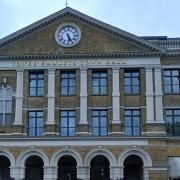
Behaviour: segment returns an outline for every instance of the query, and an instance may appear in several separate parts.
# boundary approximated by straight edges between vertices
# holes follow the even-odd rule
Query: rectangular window
[[[93,110],[92,113],[92,132],[93,136],[107,136],[108,134],[108,115],[107,110]]]
[[[43,134],[43,111],[32,111],[28,112],[28,135],[32,137],[37,136],[42,136]]]
[[[93,95],[107,95],[107,88],[108,82],[107,75],[107,71],[93,71],[92,76],[92,85]]]
[[[140,92],[140,74],[138,70],[125,70],[124,75],[124,82],[125,94],[139,94]]]
[[[166,69],[168,70],[164,70],[164,92],[167,93],[171,94],[174,93],[180,93],[180,70],[178,69]]]
[[[29,77],[29,95],[32,96],[43,96],[44,94],[44,73],[42,72],[30,72]]]
[[[169,172],[169,179],[172,180],[180,180],[180,157],[176,156],[178,157],[169,157],[168,160],[169,164],[168,168]]]
[[[12,88],[7,84],[1,84],[0,87],[0,126],[11,126],[12,122],[11,114],[12,112]]]
[[[75,136],[76,124],[76,112],[73,110],[67,110],[69,111],[65,110],[67,111],[61,111],[60,114],[60,135],[63,136]]]
[[[76,75],[75,71],[64,71],[66,72],[61,72],[60,80],[61,84],[60,82],[61,88],[61,95],[64,96],[74,96],[76,93]]]
[[[140,114],[140,110],[125,110],[125,135],[132,136],[140,136],[141,132],[141,127]]]
[[[167,127],[167,134],[173,136],[180,136],[180,109],[168,109],[167,111],[166,109],[166,113]]]

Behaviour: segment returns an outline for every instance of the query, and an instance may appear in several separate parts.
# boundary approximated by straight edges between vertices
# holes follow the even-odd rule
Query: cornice
[[[0,60],[33,60],[56,59],[82,59],[87,58],[85,59],[96,58],[98,59],[103,58],[115,58],[132,57],[145,57],[160,56],[163,54],[159,52],[143,52],[141,53],[108,53],[90,54],[55,54],[50,54],[32,55],[0,55]]]
[[[105,31],[123,39],[131,42],[137,45],[148,49],[152,51],[161,52],[165,52],[165,49],[156,45],[152,44],[152,43],[145,40],[144,39],[127,32],[118,28],[105,23],[89,16],[75,10],[71,8],[67,7],[49,16],[30,25],[6,37],[0,40],[0,47],[2,47],[16,40],[20,39],[29,34],[43,27],[48,25],[57,20],[66,16],[66,15],[70,15],[81,21],[86,23],[99,29]]]

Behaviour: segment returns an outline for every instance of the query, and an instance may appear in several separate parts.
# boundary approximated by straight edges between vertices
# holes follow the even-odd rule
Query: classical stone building
[[[0,40],[0,180],[7,180],[11,178],[17,180],[57,180],[75,180],[76,178],[86,180],[115,180],[123,178],[127,180],[175,180],[180,179],[180,56],[180,39],[163,37],[139,37],[107,24],[68,7],[62,10],[28,26]]]

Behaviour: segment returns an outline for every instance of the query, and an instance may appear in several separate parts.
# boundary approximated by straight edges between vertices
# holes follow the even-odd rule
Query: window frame
[[[140,69],[125,69],[124,71],[124,94],[127,95],[140,95],[141,93],[141,80],[140,73]],[[138,79],[139,84],[137,85],[133,85],[133,81],[135,78],[139,78]],[[126,85],[126,81],[125,79],[130,79],[130,85]],[[138,87],[138,92],[133,92],[134,87]],[[130,87],[130,93],[127,92],[126,87]],[[133,76],[133,73],[138,73],[138,76]],[[125,73],[130,73],[130,76],[129,77],[125,75],[127,74]]]
[[[32,97],[43,97],[45,93],[45,82],[44,71],[29,71],[29,96]],[[41,81],[39,80],[43,80],[43,87],[39,87],[38,85],[38,81]],[[35,87],[31,87],[30,82],[31,84],[31,80],[35,81],[35,85],[36,83]],[[41,94],[38,93],[38,89],[39,89],[41,88],[43,89],[43,93]],[[33,95],[31,95],[31,89],[35,89],[35,94]],[[31,75],[36,75],[36,76],[35,78],[31,78]],[[42,78],[38,78],[38,75],[43,75],[43,76]]]
[[[92,70],[92,87],[91,85],[92,89],[92,95],[95,96],[107,96],[108,94],[108,70]],[[106,92],[105,93],[101,92],[101,88],[106,88]],[[98,93],[94,93],[94,89],[95,87],[98,88]],[[106,80],[106,85],[102,85],[102,80],[106,79],[104,80]],[[95,86],[94,83],[95,78],[98,82],[98,85]],[[102,75],[100,74],[106,74],[106,75],[105,77],[101,77]],[[98,76],[96,77],[93,75],[97,74]]]
[[[180,124],[178,125],[175,124],[175,118],[178,117],[179,117],[180,120],[180,108],[176,108],[178,109],[166,109],[166,113],[165,111],[166,117],[166,123],[167,135],[170,136],[180,136]],[[172,122],[171,125],[168,125],[168,117],[171,117],[172,118]],[[172,132],[173,133],[168,133],[168,128],[171,128]],[[172,111],[171,115],[167,115],[167,111]],[[178,128],[179,129],[179,133],[176,133],[176,128]],[[174,111],[179,111],[179,114],[178,115],[174,113],[176,112]]]
[[[108,135],[108,131],[109,127],[107,126],[109,126],[108,115],[108,110],[106,109],[95,109],[90,113],[92,113],[91,118],[92,119],[91,122],[91,128],[92,136],[105,137],[109,136]],[[101,126],[101,118],[106,118],[106,126]],[[97,118],[98,120],[98,126],[94,126],[94,118]],[[103,128],[106,129],[106,134],[104,135],[102,135],[101,131]],[[94,132],[93,129],[98,129],[98,133],[97,135],[92,132]],[[101,116],[101,112],[102,112],[105,111],[106,113],[106,115]],[[98,112],[98,115],[93,115],[93,112]]]
[[[27,131],[28,137],[42,137],[44,132],[44,112],[40,110],[33,111],[32,109],[32,111],[28,111],[28,126]],[[36,125],[34,127],[30,127],[30,118],[34,118],[35,122],[34,124]],[[38,121],[37,123],[38,119],[38,118],[42,118],[42,127],[38,127]],[[30,135],[30,129],[34,129],[32,128],[36,129],[33,131],[36,132],[32,135]],[[42,134],[40,135],[38,135],[38,130],[41,129],[42,129]],[[30,113],[35,113],[35,116],[30,116]],[[36,114],[41,113],[42,113],[42,116],[39,116]]]
[[[124,112],[124,132],[126,136],[139,136],[137,137],[141,136],[141,132],[142,128],[141,125],[142,127],[141,122],[141,110],[139,109],[125,109]],[[139,126],[134,126],[133,121],[134,123],[134,118],[138,118],[137,117],[139,118]],[[126,124],[126,118],[130,118],[130,124],[128,127]],[[130,130],[130,134],[127,134],[126,132],[126,128],[130,128],[131,132]],[[134,133],[135,129],[136,128],[140,129],[137,131],[139,132],[138,135]],[[139,112],[138,114],[140,115],[134,115],[134,113],[133,115],[134,111],[138,111]],[[126,115],[126,111],[130,111],[130,115]]]
[[[167,68],[168,69],[163,69],[163,90],[164,94],[180,94],[180,69],[176,68],[169,69]],[[173,91],[173,86],[176,86],[174,85],[178,86],[179,90],[178,92],[173,92],[174,90]],[[178,78],[178,82],[179,80],[178,84],[173,84],[173,78]],[[170,78],[170,84],[165,83],[165,78]],[[173,75],[172,71],[173,72],[174,71],[178,71],[178,75]],[[170,86],[170,90],[171,88],[170,92],[166,90],[166,86]],[[170,75],[165,75],[166,70],[167,71],[170,71]]]
[[[0,98],[0,102],[1,100],[2,102],[2,113],[0,108],[0,115],[2,115],[2,124],[0,124],[0,126],[6,127],[10,127],[12,124],[12,110],[13,112],[12,107],[12,87],[7,84],[3,83],[5,84],[1,84],[0,86],[0,90],[4,91],[3,92],[2,96],[2,100]],[[9,115],[10,119],[9,123],[7,122],[5,121],[7,121],[6,117],[8,116],[6,115]],[[10,102],[9,106],[7,108],[8,102]],[[7,94],[8,92],[9,90],[9,94]],[[8,113],[7,111],[8,108]]]
[[[76,76],[76,70],[69,70],[65,71],[67,70],[62,70],[60,73],[60,96],[76,96],[76,84],[77,84],[76,79],[77,81]],[[67,80],[67,86],[62,86],[62,80],[64,79]],[[62,94],[62,88],[65,87],[67,88],[67,94]],[[74,80],[75,84],[74,86],[71,86],[70,85],[70,80]],[[74,94],[73,92],[71,95],[70,90],[71,87],[74,88]],[[67,74],[68,77],[64,78],[62,76],[62,74]],[[74,74],[74,77],[70,77],[69,78],[70,74]]]
[[[59,129],[59,135],[62,137],[75,137],[76,135],[76,127],[77,129],[76,125],[77,127],[76,116],[76,110],[61,110],[60,113]],[[62,118],[66,118],[67,124],[67,126],[62,126]],[[69,126],[70,124],[70,118],[74,118],[74,127]],[[66,135],[62,135],[62,129],[66,129],[67,134]],[[67,116],[61,116],[62,111],[63,112],[66,112],[67,114]],[[70,133],[70,129],[74,129],[74,133],[72,136]],[[74,114],[74,116],[70,116],[70,112],[73,112]]]

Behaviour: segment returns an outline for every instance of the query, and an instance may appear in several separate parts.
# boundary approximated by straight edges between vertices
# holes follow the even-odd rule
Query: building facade
[[[180,121],[180,39],[163,37],[139,37],[112,26],[67,7],[60,11],[47,17],[0,40],[0,175],[0,179],[5,180],[12,178],[16,180],[57,180],[75,180],[76,178],[84,180],[110,180],[129,179],[138,180],[180,180]]]

